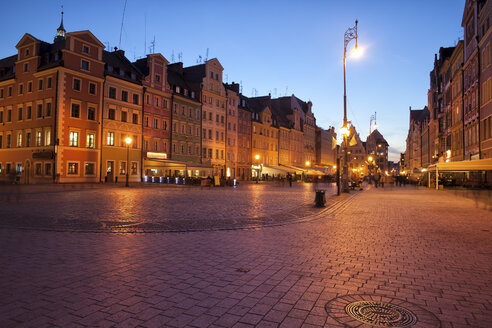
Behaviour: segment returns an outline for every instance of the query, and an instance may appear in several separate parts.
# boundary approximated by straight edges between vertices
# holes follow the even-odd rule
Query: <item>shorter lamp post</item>
[[[255,157],[257,165],[258,168],[260,165],[259,162],[260,156],[259,154],[256,154]],[[256,169],[257,171],[256,184],[260,183],[259,182],[259,178],[260,170],[259,168]]]
[[[127,153],[126,170],[126,182],[125,186],[128,187],[129,187],[129,149],[130,145],[132,142],[132,138],[128,137],[126,137],[125,140],[127,147]]]

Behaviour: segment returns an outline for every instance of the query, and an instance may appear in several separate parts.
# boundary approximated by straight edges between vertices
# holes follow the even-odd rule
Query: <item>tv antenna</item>
[[[240,82],[240,92],[242,95],[243,90],[242,79]]]
[[[175,63],[174,48],[172,51],[171,58],[171,62],[174,63]]]
[[[201,63],[202,61],[202,57],[203,56],[199,55],[197,61],[197,63]]]
[[[287,87],[286,85],[285,96],[287,96],[288,90],[288,85]]]
[[[209,48],[207,48],[206,52],[205,61],[204,59],[205,63],[208,59],[209,53]]]
[[[228,75],[227,73],[225,77],[226,79],[226,83],[228,83]]]
[[[178,52],[178,61],[181,62],[182,62],[182,58],[183,56],[181,51],[179,54]]]
[[[127,1],[128,0],[125,0],[124,8],[123,12],[121,25],[120,32],[119,40],[119,44],[118,48],[122,49],[121,48],[121,43],[122,33],[124,22],[124,17],[126,9]]]
[[[277,88],[274,88],[274,96],[276,99],[277,95]]]
[[[151,47],[150,45],[149,50],[153,55],[155,52],[155,35],[153,39],[151,42]]]

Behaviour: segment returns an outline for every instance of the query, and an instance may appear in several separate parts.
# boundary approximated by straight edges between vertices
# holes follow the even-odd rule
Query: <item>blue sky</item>
[[[181,53],[185,66],[195,65],[199,57],[205,58],[208,47],[208,58],[218,58],[224,67],[224,81],[242,82],[243,92],[246,96],[271,94],[275,96],[294,95],[304,100],[311,100],[318,125],[324,128],[331,126],[341,127],[343,119],[343,33],[358,19],[359,45],[365,49],[363,58],[347,60],[347,84],[348,116],[364,141],[369,134],[369,118],[376,110],[378,128],[390,145],[390,160],[399,160],[398,153],[404,151],[409,119],[409,108],[423,108],[427,103],[427,91],[429,87],[429,73],[433,66],[434,55],[441,46],[454,46],[463,35],[461,21],[465,0],[416,0],[410,1],[388,0],[359,0],[249,1],[219,0],[197,1],[172,1],[128,0],[121,37],[121,47],[132,61],[147,54],[155,36],[155,52],[160,52],[170,61]],[[125,0],[87,1],[28,1],[18,0],[2,4],[3,18],[0,23],[0,58],[17,53],[15,46],[25,32],[51,43],[60,21],[60,6],[64,4],[64,25],[67,31],[90,30],[102,42],[112,48],[120,44],[120,31]]]

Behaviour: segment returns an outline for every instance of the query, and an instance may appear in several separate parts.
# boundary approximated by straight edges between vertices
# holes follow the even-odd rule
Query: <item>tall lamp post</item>
[[[129,151],[130,145],[132,142],[132,138],[128,137],[126,137],[125,142],[127,146],[127,153],[126,170],[126,182],[125,186],[128,187],[129,187]]]
[[[347,47],[350,41],[354,39],[356,40],[355,50],[357,50],[357,36],[358,38],[357,30],[357,26],[358,22],[356,19],[354,27],[347,29],[344,35],[344,56],[343,60],[344,86],[344,119],[343,123],[342,132],[344,136],[344,159],[342,175],[342,188],[343,192],[348,192],[348,153],[347,155],[348,147],[348,140],[349,130],[347,118],[346,90],[346,57]]]
[[[259,160],[260,158],[260,155],[258,154],[256,154],[255,157],[257,165],[258,168],[260,166]],[[259,182],[259,178],[260,170],[261,169],[257,168],[256,183],[257,185]]]

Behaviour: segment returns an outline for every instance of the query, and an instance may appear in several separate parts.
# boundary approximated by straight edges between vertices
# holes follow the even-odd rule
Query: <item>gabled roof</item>
[[[106,64],[105,69],[105,75],[108,75],[134,83],[141,84],[141,79],[143,75],[141,71],[128,60],[124,54],[124,50],[117,50],[113,52],[103,51],[103,60]],[[109,65],[113,67],[113,71],[111,73],[108,69]],[[132,73],[135,74],[135,79],[130,78]],[[119,71],[124,70],[124,75],[120,75]],[[118,72],[116,72],[116,68],[118,68]],[[131,73],[129,77],[127,73]]]
[[[410,122],[423,122],[429,119],[430,115],[430,113],[428,110],[428,109],[426,105],[423,109],[419,110],[414,110],[410,109]]]
[[[16,48],[22,47],[23,45],[28,44],[34,42],[40,42],[40,40],[39,40],[30,34],[29,33],[25,33],[24,35],[18,43],[17,42]]]
[[[205,64],[201,64],[199,65],[191,66],[184,68],[183,69],[189,78],[190,79],[196,82],[200,82],[201,83],[203,79],[206,75],[206,69]]]
[[[260,97],[255,97],[249,98],[248,105],[249,103],[249,107],[252,111],[259,112],[263,112],[267,107],[271,107],[271,100],[270,96],[262,96]]]
[[[17,60],[18,55],[16,54],[6,58],[0,59],[0,81],[6,80],[15,77],[14,68],[15,63]]]
[[[367,140],[371,139],[375,140],[376,143],[385,143],[387,146],[388,144],[387,142],[380,132],[376,129],[368,136]]]
[[[87,42],[91,42],[103,48],[105,48],[104,44],[101,43],[97,37],[96,37],[88,30],[84,30],[80,31],[70,32],[66,34],[67,38],[69,36],[74,36],[81,39],[86,41]]]

